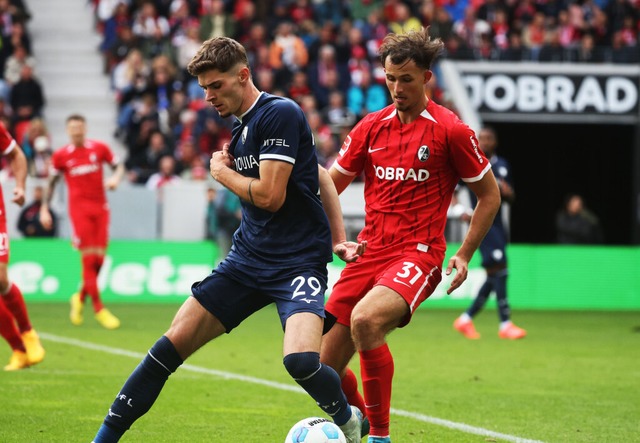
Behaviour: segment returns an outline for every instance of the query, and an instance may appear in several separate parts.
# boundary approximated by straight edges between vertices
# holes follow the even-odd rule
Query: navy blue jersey
[[[495,217],[492,225],[483,240],[479,248],[482,258],[482,266],[487,267],[496,264],[503,264],[507,262],[506,251],[506,247],[508,239],[506,229],[501,211],[499,211]],[[510,165],[505,159],[494,154],[490,159],[492,170],[497,181],[504,181],[513,187]],[[470,193],[471,202],[474,208],[477,204],[477,200],[474,194]]]
[[[293,165],[286,192],[286,198],[282,207],[275,213],[264,210],[242,200],[242,218],[240,226],[233,238],[233,249],[230,258],[255,267],[265,264],[274,268],[286,268],[303,263],[326,263],[332,261],[332,248],[330,227],[319,196],[318,162],[312,132],[302,111],[293,101],[262,92],[255,105],[236,122],[233,128],[233,135],[229,150],[234,157],[236,171],[244,176],[259,178],[259,162],[266,160],[284,161]]]

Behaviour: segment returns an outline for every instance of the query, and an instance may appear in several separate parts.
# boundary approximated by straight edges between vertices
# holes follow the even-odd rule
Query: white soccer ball
[[[309,417],[300,421],[293,426],[286,437],[285,443],[346,443],[346,439],[342,431],[336,424],[325,418],[313,417]]]

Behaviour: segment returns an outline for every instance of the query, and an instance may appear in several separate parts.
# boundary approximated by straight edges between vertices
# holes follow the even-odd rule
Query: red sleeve
[[[351,131],[342,144],[338,157],[334,165],[338,170],[346,175],[352,176],[356,176],[360,174],[364,167],[367,153],[366,148],[368,137],[368,126],[365,119],[359,122]]]
[[[11,135],[2,122],[0,122],[0,153],[5,154],[9,152],[15,147],[16,143]]]
[[[450,156],[454,168],[464,182],[474,182],[480,180],[491,167],[490,163],[480,148],[476,137],[473,131],[466,125],[461,122],[452,127],[449,139]]]

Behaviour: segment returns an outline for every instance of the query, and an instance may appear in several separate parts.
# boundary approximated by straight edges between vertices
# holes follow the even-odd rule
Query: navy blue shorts
[[[506,237],[504,231],[494,226],[492,226],[487,233],[480,246],[479,247],[482,259],[482,266],[485,268],[491,267],[497,265],[506,265],[507,261],[506,249],[507,243]]]
[[[192,285],[192,293],[201,305],[221,321],[228,333],[255,312],[274,302],[276,305],[283,329],[287,320],[292,314],[300,312],[310,312],[324,318],[324,303],[327,286],[327,272],[326,265],[309,265],[296,269],[281,269],[257,268],[226,259],[203,280]]]

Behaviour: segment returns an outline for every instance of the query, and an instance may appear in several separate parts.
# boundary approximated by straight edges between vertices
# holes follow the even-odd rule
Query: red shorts
[[[338,323],[349,326],[351,314],[355,305],[375,286],[381,285],[392,289],[404,298],[410,308],[410,313],[400,326],[404,326],[409,323],[411,316],[420,304],[431,295],[441,280],[441,272],[442,260],[440,252],[436,254],[418,251],[382,257],[367,253],[356,262],[347,264],[338,281],[334,286],[326,304],[326,310],[337,318]]]
[[[73,244],[78,249],[89,247],[99,247],[106,248],[108,243],[109,219],[109,208],[96,208],[91,210],[73,211],[70,214]]]

